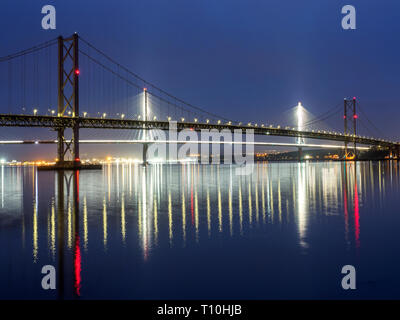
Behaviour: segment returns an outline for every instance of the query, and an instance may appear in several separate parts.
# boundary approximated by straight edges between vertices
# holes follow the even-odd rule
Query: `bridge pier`
[[[400,160],[400,147],[398,146],[394,147],[393,146],[390,150],[390,158],[393,159]]]
[[[298,147],[298,161],[301,162],[302,160],[302,147]]]
[[[148,164],[147,154],[148,150],[148,143],[143,143],[143,149],[142,151],[143,155],[142,154],[143,163],[141,163],[145,166],[149,165]]]

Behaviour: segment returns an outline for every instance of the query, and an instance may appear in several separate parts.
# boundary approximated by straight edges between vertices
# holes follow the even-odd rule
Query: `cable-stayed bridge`
[[[144,145],[143,152],[145,161],[147,145],[158,141],[152,139],[151,130],[169,131],[172,121],[178,132],[186,129],[196,132],[207,130],[247,133],[250,129],[258,136],[291,137],[296,138],[296,143],[268,142],[239,142],[243,144],[288,146],[299,147],[315,147],[326,148],[343,146],[346,158],[352,149],[355,156],[356,150],[371,147],[389,149],[399,158],[400,143],[379,137],[360,135],[359,123],[369,131],[379,132],[361,110],[355,98],[346,99],[317,117],[303,120],[302,108],[300,104],[297,109],[297,123],[293,126],[284,126],[229,119],[193,105],[159,88],[123,66],[80,36],[75,34],[67,38],[60,37],[22,51],[0,58],[0,98],[7,103],[0,107],[0,144],[41,144],[56,143],[58,165],[80,165],[79,144],[84,143],[140,143]],[[327,129],[323,127],[324,121],[333,117],[345,119],[343,131]],[[340,145],[305,143],[303,139],[314,139],[338,142]],[[22,132],[23,127],[41,129],[33,138],[32,130]],[[170,139],[161,142],[168,143],[180,142]],[[108,138],[103,135],[105,131],[112,132]],[[49,139],[49,129],[56,131]],[[223,141],[210,143],[233,143]]]

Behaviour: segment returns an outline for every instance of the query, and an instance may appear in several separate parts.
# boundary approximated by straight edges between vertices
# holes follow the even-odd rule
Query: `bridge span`
[[[14,115],[0,114],[0,126],[7,127],[42,127],[55,129],[64,128],[95,129],[153,130],[158,129],[168,131],[170,128],[171,121],[162,121],[158,120],[148,121],[132,119],[116,119],[98,118],[58,116],[30,115]],[[316,139],[349,143],[355,143],[364,145],[375,146],[386,148],[400,148],[400,142],[395,142],[377,138],[373,138],[350,134],[345,134],[319,130],[317,131],[298,130],[290,128],[286,128],[249,124],[245,125],[228,123],[210,123],[188,122],[176,122],[176,128],[178,132],[185,129],[199,132],[202,130],[218,130],[216,131],[228,130],[231,132],[238,130],[245,134],[247,130],[254,130],[254,135],[263,135],[301,138]]]

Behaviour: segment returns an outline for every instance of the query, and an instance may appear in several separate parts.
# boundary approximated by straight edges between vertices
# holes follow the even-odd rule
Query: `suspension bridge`
[[[300,152],[302,147],[328,148],[339,147],[345,150],[345,159],[357,156],[357,150],[376,148],[389,150],[396,158],[400,158],[400,143],[379,137],[360,135],[358,125],[363,123],[365,128],[378,130],[365,115],[358,114],[359,108],[356,98],[345,99],[333,108],[318,116],[305,121],[301,114],[297,114],[297,125],[293,127],[234,120],[213,113],[189,103],[163,90],[125,67],[83,38],[76,33],[69,37],[59,37],[22,51],[0,58],[0,98],[8,103],[0,108],[0,144],[57,144],[57,168],[81,168],[79,145],[90,143],[134,143],[143,144],[143,162],[147,162],[146,154],[148,145],[152,143],[184,143],[171,139],[155,141],[149,133],[153,130],[168,131],[173,120],[178,132],[186,129],[197,132],[204,130],[239,132],[243,134],[252,129],[256,136],[295,137],[296,143],[261,142],[235,142],[240,144],[271,145],[297,147]],[[344,119],[343,132],[326,129],[317,126],[332,117],[339,117]],[[339,145],[305,143],[305,139],[332,141],[340,143]],[[118,132],[111,138],[98,138],[105,131]],[[38,132],[34,139],[32,130],[23,132],[21,128],[37,128]],[[200,143],[236,143],[231,141],[196,141]],[[55,137],[49,138],[49,129],[55,132]],[[22,136],[18,141],[14,135]]]

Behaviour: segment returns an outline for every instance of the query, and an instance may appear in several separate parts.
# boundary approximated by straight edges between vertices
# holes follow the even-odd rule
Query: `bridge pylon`
[[[345,160],[350,159],[357,159],[356,139],[357,131],[356,121],[358,117],[356,111],[356,98],[354,97],[351,99],[344,99],[344,117],[343,115],[344,123],[344,132],[345,136],[350,135],[348,134],[353,135],[352,139],[354,143],[354,156],[350,155],[350,153],[348,150],[348,142],[346,139],[345,144],[345,151],[344,158]],[[349,115],[351,115],[351,118],[349,118]]]
[[[79,63],[79,38],[77,32],[68,38],[58,37],[58,117],[63,117],[68,116],[74,118],[75,120],[72,130],[72,140],[65,139],[65,127],[60,127],[56,129],[58,133],[57,148],[57,166],[69,168],[80,167],[79,144]],[[65,158],[68,153],[72,156],[72,160],[66,160]]]
[[[144,97],[144,114],[143,118],[145,122],[143,125],[144,133],[144,141],[148,141],[147,140],[148,133],[146,129],[146,124],[148,120],[148,95],[147,88],[145,88],[143,89]],[[148,164],[147,154],[148,152],[148,144],[149,143],[145,142],[143,144],[143,149],[142,154],[143,152],[142,163],[145,166],[149,165]]]

